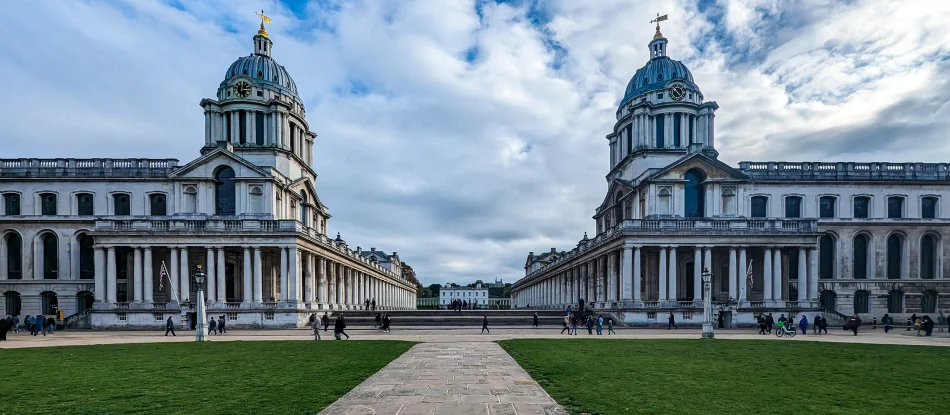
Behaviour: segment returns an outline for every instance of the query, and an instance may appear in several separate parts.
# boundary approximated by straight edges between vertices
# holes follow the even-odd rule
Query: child
[[[614,330],[613,329],[613,322],[612,318],[608,318],[607,322],[608,334],[609,336],[612,332],[612,334],[616,334]]]

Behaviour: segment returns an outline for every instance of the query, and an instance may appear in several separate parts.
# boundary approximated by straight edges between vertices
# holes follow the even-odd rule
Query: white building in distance
[[[374,298],[381,309],[415,309],[415,287],[402,277],[395,254],[387,267],[348,248],[340,236],[326,236],[329,211],[317,195],[312,154],[315,137],[305,118],[305,107],[287,70],[272,59],[272,44],[263,25],[253,39],[253,53],[239,58],[228,68],[213,97],[200,101],[205,117],[204,141],[198,158],[181,166],[176,159],[1,159],[0,168],[0,291],[4,296],[0,315],[53,315],[61,309],[70,321],[84,319],[94,327],[155,327],[169,316],[190,315],[195,312],[196,285],[193,276],[196,267],[205,267],[208,315],[228,314],[231,326],[305,326],[311,313],[363,308],[363,301]],[[165,265],[169,275],[162,275],[161,264]]]
[[[439,299],[440,308],[450,308],[453,300],[457,300],[466,301],[470,304],[474,304],[476,308],[487,308],[489,299],[488,288],[478,283],[475,287],[444,287],[440,289],[440,301]]]

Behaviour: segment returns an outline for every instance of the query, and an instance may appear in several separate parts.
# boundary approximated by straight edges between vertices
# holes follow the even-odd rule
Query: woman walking
[[[345,333],[344,329],[346,328],[345,322],[342,314],[338,315],[334,325],[334,333],[337,340],[341,340],[341,335],[346,337],[346,339],[349,339],[349,335]]]

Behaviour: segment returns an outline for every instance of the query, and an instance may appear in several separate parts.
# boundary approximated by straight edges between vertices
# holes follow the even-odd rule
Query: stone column
[[[729,299],[738,299],[737,290],[737,260],[735,247],[729,247],[729,269],[728,273],[729,283]]]
[[[336,304],[338,304],[337,299],[337,287],[335,263],[326,258],[325,263],[327,278],[327,304],[330,309],[334,309]]]
[[[808,286],[809,290],[808,297],[811,302],[817,303],[819,300],[819,272],[818,268],[819,252],[817,249],[812,248],[808,249],[809,275],[810,273]]]
[[[317,300],[320,309],[325,309],[328,302],[327,298],[328,294],[328,289],[327,284],[328,284],[324,259],[315,255],[312,257],[314,258],[317,274],[318,287],[317,294]]]
[[[667,266],[667,247],[660,247],[659,256],[659,273],[658,277],[659,285],[659,296],[658,300],[662,303],[667,301],[667,283],[668,279]]]
[[[289,294],[288,273],[288,262],[287,247],[280,247],[280,292],[279,298],[281,302],[286,302],[290,300]]]
[[[781,249],[774,249],[773,271],[773,299],[777,301],[784,300],[783,294],[782,261],[782,256]]]
[[[180,277],[181,281],[180,288],[183,301],[190,302],[190,280],[191,276],[190,267],[188,247],[180,247]]]
[[[808,278],[807,253],[806,249],[804,247],[800,247],[798,251],[798,301],[802,302],[806,301],[807,297]]]
[[[739,270],[738,280],[740,288],[739,291],[739,302],[744,303],[747,299],[749,287],[747,279],[748,271],[748,266],[746,249],[744,246],[739,249],[739,265],[738,272]]]
[[[299,302],[301,299],[301,283],[298,250],[296,246],[288,248],[288,268],[289,300],[293,303]]]
[[[106,303],[106,283],[105,250],[102,246],[94,246],[94,265],[95,269],[94,282],[94,295],[96,303]],[[0,269],[0,272],[6,273],[6,269]]]
[[[348,267],[344,271],[344,276],[345,292],[344,290],[345,304],[350,307],[348,308],[352,310],[354,305],[353,296],[353,270]]]
[[[110,304],[110,308],[116,301],[117,292],[116,281],[116,264],[115,247],[112,246],[107,247],[106,272],[106,302]]]
[[[144,303],[149,307],[151,307],[153,300],[153,278],[152,265],[153,263],[151,247],[145,247],[143,250],[143,282],[142,286],[143,298]]]
[[[249,246],[243,246],[242,269],[242,303],[247,305],[252,301],[253,295],[253,286],[251,250]]]
[[[628,300],[632,300],[633,296],[633,271],[634,273],[633,254],[634,247],[626,242],[623,247],[622,272],[622,300],[626,301]]]
[[[319,275],[319,271],[316,267],[316,255],[309,253],[306,255],[307,263],[307,268],[310,272],[310,276],[312,289],[310,296],[307,301],[310,302],[315,302],[319,305],[319,283],[320,283],[318,275]]]
[[[142,253],[139,247],[133,247],[133,268],[131,281],[127,281],[127,292],[131,291],[134,303],[142,303],[142,289],[141,291],[143,277],[142,272]]]
[[[642,289],[641,285],[642,281],[641,262],[641,247],[635,245],[633,255],[633,267],[632,274],[633,288],[632,288],[633,299],[637,304],[642,300],[641,293]]]
[[[225,254],[223,245],[216,248],[217,259],[216,278],[216,285],[217,293],[216,297],[220,303],[227,303],[226,292],[226,285],[227,283],[225,267]]]
[[[259,304],[263,302],[263,285],[262,262],[261,248],[258,246],[254,246],[253,251],[253,303]]]
[[[607,257],[608,261],[608,272],[607,279],[608,277],[607,291],[608,289],[607,298],[608,303],[617,301],[617,281],[618,277],[617,266],[618,255],[617,252],[610,252]]]
[[[669,265],[668,278],[669,278],[668,282],[669,298],[670,302],[674,304],[674,306],[678,306],[678,302],[677,281],[678,277],[677,266],[677,254],[676,256],[677,246],[671,246],[669,254]]]
[[[205,265],[206,282],[204,288],[207,303],[213,303],[217,302],[216,289],[215,291],[216,283],[216,276],[214,248],[209,246],[206,250],[206,267]]]
[[[304,285],[304,294],[303,303],[311,303],[314,301],[313,282],[313,272],[312,265],[310,261],[310,255],[307,251],[302,251],[301,262],[301,274],[303,275]]]
[[[693,283],[694,293],[693,299],[694,303],[702,302],[702,295],[703,289],[701,273],[702,273],[702,247],[697,246],[694,250],[694,279]]]
[[[771,246],[763,249],[764,253],[763,272],[763,300],[768,302],[772,300],[772,285],[773,281],[772,276],[772,257],[773,255]]]

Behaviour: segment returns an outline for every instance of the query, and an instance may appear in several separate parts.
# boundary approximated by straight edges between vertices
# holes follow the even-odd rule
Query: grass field
[[[950,349],[943,347],[901,346],[785,341],[699,340],[637,340],[573,339],[569,340],[514,340],[498,342],[560,404],[571,413],[612,414],[638,413],[653,414],[895,414],[947,414],[950,409]]]
[[[393,341],[283,342],[245,342],[174,343],[85,346],[1,350],[0,358],[4,379],[0,384],[0,413],[19,414],[33,413],[54,414],[116,414],[139,413],[174,414],[301,414],[318,412],[410,348],[414,343]]]

